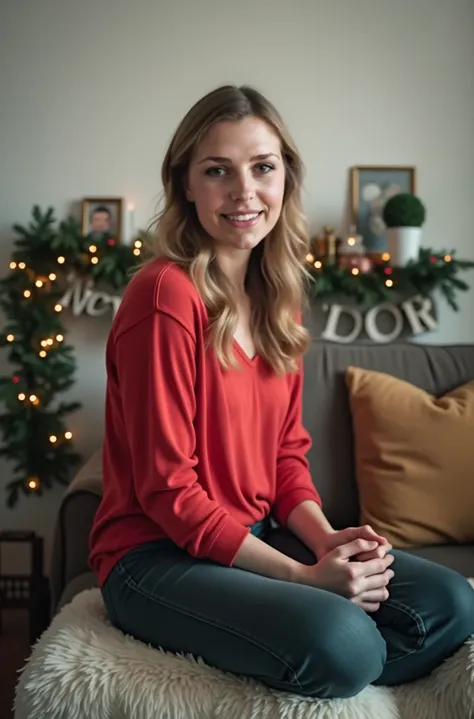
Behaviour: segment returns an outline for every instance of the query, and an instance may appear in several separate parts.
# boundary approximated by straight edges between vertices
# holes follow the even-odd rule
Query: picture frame
[[[350,191],[351,223],[362,237],[365,247],[372,252],[384,252],[387,248],[386,229],[382,216],[384,206],[388,199],[396,194],[403,192],[416,193],[417,181],[416,166],[362,165],[351,167]]]
[[[102,238],[105,234],[119,243],[123,242],[123,198],[117,197],[87,197],[82,200],[82,234],[91,238]]]

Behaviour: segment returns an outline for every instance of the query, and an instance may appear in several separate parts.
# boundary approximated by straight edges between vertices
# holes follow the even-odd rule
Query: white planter
[[[401,227],[397,228],[387,228],[388,250],[390,257],[390,263],[394,266],[404,266],[411,260],[418,260],[421,243],[422,233],[422,228],[418,227]]]

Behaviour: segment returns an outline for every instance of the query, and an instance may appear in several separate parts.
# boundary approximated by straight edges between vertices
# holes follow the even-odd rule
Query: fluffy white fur
[[[472,719],[474,715],[474,638],[426,679],[394,689],[369,686],[354,698],[339,700],[313,700],[270,690],[259,683],[215,670],[200,661],[159,651],[119,632],[108,622],[99,590],[91,589],[82,592],[55,617],[51,625],[36,644],[17,684],[15,704],[15,719]]]

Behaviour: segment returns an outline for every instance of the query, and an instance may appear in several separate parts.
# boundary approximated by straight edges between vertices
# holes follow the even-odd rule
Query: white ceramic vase
[[[401,227],[397,228],[387,228],[388,252],[390,255],[390,264],[393,266],[404,266],[411,260],[418,260],[421,243],[422,231],[422,227]]]

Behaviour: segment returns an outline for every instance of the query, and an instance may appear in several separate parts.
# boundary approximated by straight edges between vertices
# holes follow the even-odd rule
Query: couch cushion
[[[411,384],[383,373],[349,367],[346,373],[355,441],[356,474],[361,512],[360,522],[369,524],[398,548],[456,543],[463,544],[474,541],[474,381],[469,382],[438,398]]]
[[[345,382],[345,370],[351,365],[388,373],[405,380],[436,396],[442,395],[461,384],[474,379],[474,346],[454,346],[440,347],[405,343],[386,345],[351,344],[347,346],[322,342],[315,339],[305,357],[305,373],[303,407],[303,421],[313,440],[309,456],[313,479],[321,495],[325,512],[335,527],[352,526],[358,522],[359,512],[353,449],[353,435],[348,392]],[[307,317],[306,325],[311,329],[311,319]]]
[[[474,577],[474,545],[457,545],[455,546],[434,546],[402,550],[408,553],[445,566],[456,571],[466,577]]]

